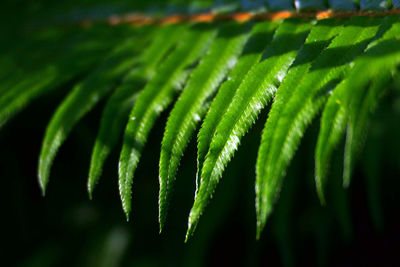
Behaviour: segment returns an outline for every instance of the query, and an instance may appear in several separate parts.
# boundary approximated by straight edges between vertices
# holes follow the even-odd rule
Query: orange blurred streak
[[[236,13],[231,16],[232,20],[235,21],[242,22],[250,20],[253,16],[253,14],[251,13]]]
[[[171,15],[171,16],[161,19],[161,24],[165,25],[170,24],[174,24],[182,22],[184,20],[183,16],[179,15]]]
[[[296,13],[295,12],[285,11],[280,11],[282,12],[270,13],[266,13],[266,17],[271,20],[273,21],[285,19],[295,16]]]
[[[318,20],[330,18],[334,15],[332,14],[334,14],[332,10],[326,10],[328,11],[323,11],[317,12],[316,17]]]
[[[130,14],[123,16],[118,16],[114,15],[109,17],[107,21],[111,25],[116,25],[122,23],[128,23],[134,26],[138,26],[148,24],[162,24],[160,25],[175,24],[185,22],[200,22],[227,21],[233,21],[242,22],[252,20],[271,21],[282,20],[293,17],[306,18],[313,18],[320,20],[330,18],[349,18],[355,16],[367,16],[372,17],[377,16],[396,15],[400,15],[400,9],[394,9],[386,11],[353,11],[335,12],[331,10],[312,12],[281,11],[279,12],[265,13],[267,12],[254,14],[249,12],[236,13],[224,15],[219,15],[211,13],[207,13],[191,15],[183,15],[179,14],[171,15],[166,17],[160,18],[138,14]],[[87,25],[93,21],[87,20],[83,20],[80,24]]]
[[[216,17],[216,15],[214,14],[208,13],[204,13],[206,14],[202,14],[192,15],[189,20],[192,22],[212,22]]]

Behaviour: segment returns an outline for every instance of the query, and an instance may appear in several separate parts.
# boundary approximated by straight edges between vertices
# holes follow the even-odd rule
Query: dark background
[[[258,266],[302,265],[309,266],[348,266],[358,265],[399,266],[398,251],[400,232],[398,225],[400,182],[400,99],[398,78],[391,86],[393,90],[383,99],[378,110],[373,114],[365,147],[355,170],[350,188],[346,190],[341,187],[343,143],[337,148],[329,179],[328,205],[322,208],[317,198],[314,181],[314,153],[319,124],[318,118],[306,133],[290,167],[276,208],[269,220],[259,241],[255,240],[255,199],[254,188],[256,156],[262,130],[268,110],[263,111],[256,124],[243,140],[239,150],[229,165],[213,198],[201,220],[194,237],[186,245],[184,241],[188,214],[192,204],[195,187],[196,145],[193,137],[180,167],[166,226],[162,234],[158,234],[158,164],[161,139],[169,110],[163,113],[152,132],[135,176],[133,191],[133,210],[130,223],[126,222],[119,200],[117,177],[119,146],[108,160],[92,201],[88,199],[86,185],[90,156],[96,135],[104,102],[91,111],[76,127],[57,155],[46,197],[42,197],[37,180],[37,167],[39,151],[46,126],[52,114],[67,92],[81,77],[77,77],[49,95],[36,101],[0,130],[0,175],[2,183],[0,198],[3,208],[1,219],[2,246],[2,266]],[[15,40],[25,38],[27,31],[42,25],[37,14],[46,14],[54,20],[61,18],[50,10],[59,10],[46,1],[26,1],[24,8],[21,1],[5,1],[2,19],[3,40]],[[6,48],[11,43],[3,41],[1,46]],[[90,9],[83,6],[80,15]]]
[[[0,132],[0,174],[3,182],[1,198],[4,207],[2,219],[4,260],[12,265],[33,266],[198,266],[222,264],[231,266],[298,265],[329,265],[338,266],[375,264],[380,265],[398,265],[398,243],[400,232],[398,227],[399,171],[399,109],[396,114],[390,106],[398,108],[400,97],[393,94],[386,97],[380,109],[374,114],[368,141],[362,157],[362,164],[357,166],[350,190],[344,190],[340,187],[342,152],[338,149],[331,177],[330,192],[327,207],[321,207],[316,195],[313,178],[313,156],[318,125],[318,121],[308,130],[300,148],[289,170],[281,196],[260,240],[255,241],[254,176],[255,157],[266,112],[259,118],[258,122],[244,139],[238,153],[230,164],[192,240],[185,244],[184,239],[188,213],[193,201],[195,170],[195,142],[191,142],[183,160],[177,179],[177,184],[166,227],[163,233],[159,236],[157,223],[158,209],[158,161],[160,144],[167,111],[159,121],[151,135],[134,181],[132,222],[126,223],[120,204],[118,192],[116,167],[118,158],[116,150],[107,164],[92,201],[88,200],[86,182],[90,155],[101,113],[101,105],[90,113],[76,128],[57,156],[51,175],[51,180],[46,197],[41,197],[36,175],[37,159],[45,127],[61,96],[49,96],[38,101],[18,116]],[[376,194],[368,192],[368,183],[375,183]],[[373,177],[368,179],[367,172]]]

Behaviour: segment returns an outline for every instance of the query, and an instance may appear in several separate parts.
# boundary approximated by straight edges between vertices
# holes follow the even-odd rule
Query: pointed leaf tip
[[[162,231],[165,224],[166,219],[166,215],[164,214],[163,209],[159,209],[159,233],[161,234]]]
[[[39,164],[39,169],[38,180],[42,196],[45,196],[46,192],[47,185],[48,179],[48,175],[46,175],[44,170],[43,169],[42,164],[40,159]]]
[[[197,220],[193,222],[192,215],[193,217],[192,212],[191,212],[189,216],[188,227],[185,238],[185,243],[187,243],[191,237],[192,237],[194,232],[197,225],[198,220]]]
[[[89,199],[92,200],[93,194],[93,186],[91,182],[91,177],[89,174],[89,178],[87,184],[87,190]]]
[[[260,240],[261,236],[263,230],[265,225],[266,219],[263,221],[261,221],[265,218],[262,217],[262,214],[258,214],[260,215],[257,215],[256,230],[256,240]]]
[[[262,231],[260,227],[257,227],[256,234],[256,239],[257,241],[260,240],[261,232]]]
[[[320,205],[324,207],[325,205],[326,207],[326,200],[325,193],[324,193],[322,188],[317,188],[317,193],[320,203]]]
[[[185,241],[183,242],[187,243],[188,243],[188,242],[192,236],[193,234],[193,232],[190,227],[189,227],[187,231],[185,237]]]
[[[125,218],[126,216],[126,221],[129,222],[130,220],[130,218],[129,211],[124,210]]]
[[[88,196],[90,200],[93,200],[93,193],[91,188],[89,186],[88,189]]]
[[[188,235],[186,234],[185,240],[184,243],[188,243],[189,239]]]
[[[41,181],[39,181],[40,189],[42,197],[45,197],[46,193],[46,189],[44,185],[43,185]]]
[[[165,220],[166,216],[163,215],[163,210],[159,208],[159,215],[158,219],[159,225],[159,232],[161,235],[164,226],[165,224]]]

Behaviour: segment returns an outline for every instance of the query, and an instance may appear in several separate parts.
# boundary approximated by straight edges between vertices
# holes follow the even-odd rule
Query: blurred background
[[[341,266],[360,265],[399,266],[398,247],[400,232],[398,225],[400,182],[400,77],[394,78],[389,91],[372,117],[364,150],[353,176],[352,185],[346,190],[342,188],[343,141],[337,149],[329,178],[327,207],[321,207],[316,193],[314,181],[314,154],[319,126],[318,118],[308,130],[288,171],[280,198],[259,242],[255,238],[256,225],[254,184],[256,155],[268,110],[264,111],[253,128],[245,137],[237,153],[225,172],[213,198],[201,220],[194,236],[188,243],[184,243],[188,214],[193,202],[196,167],[196,143],[193,137],[180,166],[174,194],[166,226],[162,234],[158,234],[158,163],[161,139],[169,110],[163,113],[152,132],[135,176],[133,191],[133,210],[130,222],[126,222],[120,203],[117,179],[119,145],[106,164],[92,201],[88,198],[86,184],[91,152],[97,132],[104,101],[88,114],[77,126],[61,149],[52,168],[51,179],[46,196],[42,198],[37,179],[37,162],[44,131],[54,110],[72,87],[86,73],[78,73],[20,113],[0,130],[0,175],[3,189],[0,198],[3,205],[2,218],[2,266],[268,266]],[[57,33],[67,30],[82,31],[81,27],[70,22],[87,18],[99,18],[134,10],[158,13],[189,9],[182,1],[169,6],[160,0],[149,5],[140,1],[120,1],[116,4],[105,1],[69,1],[64,3],[52,1],[20,1],[2,0],[0,15],[2,77],[13,74],[15,65],[28,71],[40,65],[41,54],[34,51],[54,49],[59,41]],[[38,50],[28,44],[24,53],[12,54],[14,47],[32,41],[32,36],[48,27],[54,30],[37,38]],[[92,33],[101,35],[99,42],[107,41],[108,24],[91,27]],[[125,30],[118,34],[119,26],[112,30],[115,38],[109,41],[111,46],[124,36]],[[190,10],[200,10],[207,6],[207,1],[195,1]],[[89,62],[94,66],[98,63],[94,60]],[[101,54],[105,46],[96,51]]]

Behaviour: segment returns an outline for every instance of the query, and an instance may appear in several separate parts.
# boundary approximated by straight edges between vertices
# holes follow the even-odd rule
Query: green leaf
[[[380,20],[362,17],[358,17],[350,20],[341,33],[333,40],[329,46],[312,64],[309,73],[292,82],[289,86],[291,90],[290,94],[281,94],[279,89],[269,117],[264,130],[258,155],[256,178],[257,237],[259,236],[268,216],[271,212],[275,201],[279,193],[286,169],[296,150],[305,130],[327,99],[328,92],[332,90],[350,68],[348,64],[356,56],[364,50],[377,31]],[[269,126],[269,121],[277,121]],[[276,107],[277,111],[273,111]]]
[[[177,43],[185,26],[175,25],[174,26],[162,27],[153,35],[146,36],[146,39],[154,38],[150,46],[142,52],[138,60],[141,65],[129,73],[122,83],[113,94],[108,101],[104,109],[101,120],[99,132],[95,142],[92,154],[88,182],[88,192],[91,199],[92,195],[95,186],[100,176],[104,162],[120,137],[128,117],[133,104],[137,97],[138,91],[144,87],[146,81],[153,77],[159,64]],[[139,41],[144,42],[143,38]]]
[[[243,79],[251,68],[260,61],[263,52],[266,46],[271,40],[278,23],[268,22],[262,22],[254,26],[252,30],[251,35],[242,53],[233,69],[228,75],[227,79],[221,86],[210,107],[198,134],[197,171],[197,177],[199,178],[205,157],[208,151],[217,126],[223,117],[220,115],[225,113],[236,91]]]
[[[219,85],[225,77],[228,71],[233,67],[237,60],[249,35],[250,24],[239,24],[234,22],[226,24],[219,29],[219,33],[210,48],[207,54],[201,61],[196,69],[192,73],[188,82],[176,103],[168,119],[162,142],[160,158],[159,178],[160,182],[159,208],[159,212],[160,232],[165,222],[171,192],[180,160],[192,134],[195,130],[197,125],[204,115],[208,107],[207,101],[215,92]]]
[[[119,167],[119,188],[123,209],[128,219],[131,208],[131,196],[133,175],[135,171],[148,135],[158,116],[164,110],[171,104],[176,93],[181,88],[187,77],[187,69],[197,62],[205,52],[216,35],[215,25],[201,24],[199,25],[193,25],[189,30],[182,34],[181,41],[177,47],[168,57],[159,69],[156,75],[148,83],[139,96],[134,106],[130,115],[130,119],[125,130],[123,146],[120,156]]]
[[[343,88],[339,85],[333,92],[329,98],[325,106],[322,114],[320,130],[315,153],[315,179],[318,196],[322,204],[325,204],[325,195],[324,191],[327,183],[327,174],[330,160],[335,147],[337,146],[345,130],[347,121],[346,113],[342,105],[342,100]]]
[[[138,47],[134,38],[126,41],[117,47],[104,61],[104,62],[81,83],[77,85],[61,104],[53,116],[47,128],[40,155],[39,162],[39,182],[44,195],[49,178],[50,169],[53,161],[59,148],[77,122],[95,105],[108,93],[112,90],[119,81],[122,75],[128,71],[137,61],[136,55]]]
[[[198,192],[195,197],[195,201],[189,216],[189,224],[186,239],[188,239],[193,233],[200,217],[217,184],[224,169],[228,162],[232,157],[239,144],[239,140],[247,131],[255,121],[258,115],[274,94],[280,82],[284,77],[289,67],[293,62],[299,48],[304,41],[312,24],[306,21],[291,19],[285,21],[280,25],[275,34],[273,40],[266,49],[263,55],[263,61],[254,66],[249,72],[244,79],[237,90],[225,114],[220,114],[223,118],[217,127],[204,162],[201,172],[200,184]]]

